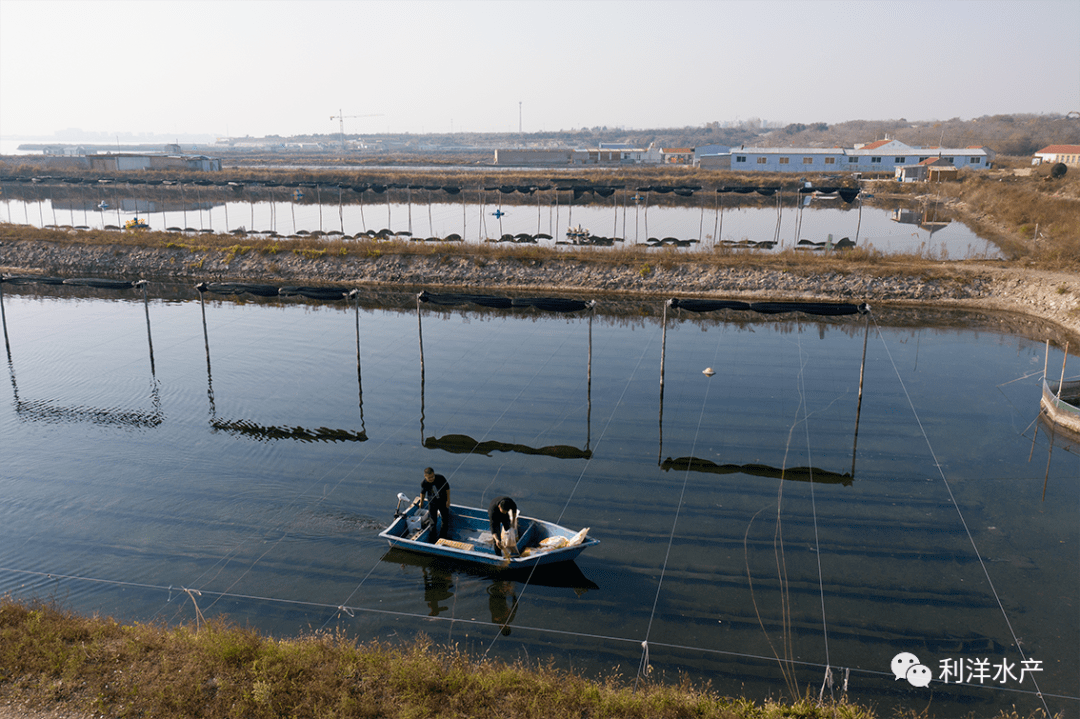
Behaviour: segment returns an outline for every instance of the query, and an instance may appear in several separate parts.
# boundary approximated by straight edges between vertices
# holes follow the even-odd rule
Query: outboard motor
[[[401,516],[405,513],[402,509],[402,503],[405,503],[406,507],[406,512],[412,501],[405,495],[399,492],[397,496],[397,504],[395,510],[394,517],[395,519]]]

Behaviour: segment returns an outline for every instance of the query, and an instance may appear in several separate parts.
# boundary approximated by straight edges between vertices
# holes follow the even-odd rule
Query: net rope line
[[[608,419],[596,440],[595,446],[599,446],[607,432],[618,408],[622,404],[631,383],[647,353],[652,343],[652,338],[648,343],[644,343],[633,372],[629,374],[618,399],[608,416]],[[522,591],[516,594],[514,602],[507,616],[507,620],[499,627],[502,629],[509,625],[510,618],[514,617],[525,591],[528,587],[539,565],[533,565],[522,587]],[[591,458],[585,460],[585,462],[579,475],[565,502],[562,510],[555,521],[556,525],[560,523],[574,496],[584,476],[591,464]],[[483,656],[486,657],[502,634],[501,631],[494,635]]]
[[[353,616],[352,612],[348,605],[348,604],[367,580],[374,572],[378,567],[383,558],[387,556],[389,549],[381,555],[377,561],[373,562],[371,567],[368,572],[364,575],[360,581],[341,604],[337,605],[335,612],[331,613],[320,627],[321,631],[332,621],[343,613]],[[457,472],[464,464],[471,452],[468,452],[461,460],[452,472],[450,472],[451,477],[455,476]],[[453,623],[456,619],[456,610],[453,616],[446,618],[451,621],[449,632],[453,632]],[[491,424],[493,428],[508,410],[504,409],[503,413]],[[519,399],[521,395],[529,384],[525,384],[520,390],[515,400]],[[546,366],[550,359],[550,358],[540,367]],[[485,437],[491,432],[490,427],[488,431],[484,436]],[[390,439],[388,438],[381,443],[380,446]],[[456,594],[455,596],[455,608],[456,606]],[[535,380],[535,374],[533,378]]]
[[[202,572],[192,583],[200,591],[205,585],[198,586],[210,572],[216,567],[218,572],[204,581],[207,583],[217,578],[236,554],[240,552],[244,546],[259,536],[266,537],[277,531],[281,531],[282,535],[272,547],[280,543],[288,533],[280,529],[288,520],[283,519],[269,528],[265,528],[260,531],[254,531],[242,538],[228,551],[212,565]],[[294,505],[299,499],[307,494],[310,488],[326,477],[329,472],[325,472],[321,477],[315,479],[301,491],[293,495],[292,499],[279,510],[279,515],[283,515],[285,511]],[[239,316],[233,320],[222,324],[223,328],[243,319]],[[236,350],[224,356],[227,358],[236,356],[240,351]],[[301,320],[296,320],[291,324],[296,324]],[[259,559],[266,556],[267,551]],[[253,568],[254,564],[246,570]]]
[[[826,686],[830,687],[830,697],[834,696],[832,690],[831,661],[830,657],[828,625],[821,559],[821,552],[814,482],[810,480],[809,484],[814,534],[814,550],[816,562],[821,606],[823,639],[826,663],[822,685],[819,694],[819,701],[822,700]],[[801,323],[796,336],[797,346],[800,358],[799,371],[797,377],[800,401],[803,412],[802,422],[804,429],[806,443],[807,467],[813,467],[809,428],[810,418],[805,381],[805,371],[809,358],[801,342],[802,330]]]
[[[294,504],[302,497],[306,496],[312,486],[325,479],[332,470],[340,466],[341,461],[333,467],[324,472],[322,475],[314,479],[298,493],[294,494],[292,499],[279,510],[279,515]],[[237,551],[254,536],[259,533],[253,531],[252,535],[241,540],[235,548],[229,552],[210,568],[204,571],[195,581],[198,582],[215,566],[222,561],[228,561],[228,558]],[[238,316],[231,321],[223,323],[218,329],[234,324],[244,319]],[[235,357],[241,350],[235,350],[218,358],[219,362],[224,358]],[[288,520],[282,520],[269,529],[276,529],[284,524]],[[306,319],[304,316],[295,320],[290,324],[295,325],[300,323]],[[269,530],[263,530],[261,534],[266,537],[269,533]],[[210,581],[220,574],[221,568],[216,575],[207,581]]]
[[[359,446],[353,448],[332,466],[327,468],[320,476],[314,478],[301,491],[294,493],[292,497],[278,512],[282,519],[268,529],[253,532],[238,542],[234,547],[196,578],[195,583],[204,582],[196,591],[203,591],[206,584],[216,579],[239,551],[258,536],[267,537],[274,533],[280,533],[279,537],[242,572],[229,586],[225,592],[231,591],[264,558],[289,536],[288,525],[292,520],[284,513],[290,508],[297,504],[305,497],[311,496],[311,490],[338,469],[360,451]],[[330,497],[345,480],[346,474],[342,473],[333,487],[316,498],[313,507],[317,507]],[[368,456],[378,448],[383,446],[404,429],[403,423],[396,431],[387,433],[382,441],[372,446]],[[219,567],[214,576],[204,580],[205,576],[215,567]],[[378,565],[377,561],[364,579],[371,574]],[[219,600],[215,599],[207,608],[211,608]],[[293,324],[301,322],[304,318],[298,318]]]
[[[657,585],[644,638],[641,642],[642,652],[634,685],[636,689],[642,676],[650,674],[651,668],[649,654],[649,640],[672,548],[676,529],[685,497],[685,493],[690,475],[691,469],[690,464],[683,473],[683,480],[678,503],[676,507],[668,539],[665,555]],[[699,416],[694,436],[690,449],[690,457],[694,455],[700,435],[709,395],[709,388],[712,383],[707,381],[702,398]],[[723,335],[721,330],[714,353],[714,364],[719,354],[719,345]]]
[[[221,565],[214,577],[206,581],[211,581],[218,576],[227,564],[231,561],[231,557],[237,552],[255,536],[260,533],[254,532],[249,536],[241,540],[230,550],[223,556],[216,561],[212,566],[203,572],[200,576],[196,578],[195,584],[202,580],[205,575],[216,566]],[[341,464],[340,462],[334,467],[324,473],[322,477],[316,479],[303,490],[293,497],[293,498],[283,509],[290,507],[302,497],[308,494],[310,487],[322,480],[334,469]],[[283,531],[282,536],[265,552],[246,570],[237,581],[242,578],[264,557],[289,534]],[[232,320],[222,323],[221,327],[226,327],[236,322],[238,322],[243,318],[237,317]],[[115,342],[116,338],[111,338],[100,342],[96,346],[100,347],[107,343],[111,343]],[[126,363],[116,366],[119,367],[130,366],[142,360],[136,360],[134,359]],[[183,343],[179,340],[175,340],[170,346],[176,346]],[[262,536],[266,536],[271,532],[268,530],[263,530],[261,533]],[[275,530],[282,525],[284,521],[277,524],[272,530]],[[342,477],[338,482],[335,488],[343,481]],[[235,355],[236,351],[226,356],[226,357]],[[302,320],[297,319],[293,324],[296,324]],[[235,585],[235,581],[229,588]],[[199,591],[197,588],[191,591]],[[161,612],[159,611],[154,616]]]
[[[415,619],[428,622],[456,622],[498,630],[501,625],[489,621],[426,615],[413,612],[357,606],[344,606],[327,603],[242,593],[207,590],[193,590],[183,586],[146,583],[0,566],[0,572],[41,578],[52,581],[75,581],[167,593],[169,603],[174,597],[189,596],[189,592],[195,592],[197,596],[210,595],[220,599],[242,600],[316,609],[329,609],[353,617],[357,614],[366,614]],[[554,628],[515,624],[513,629],[543,634],[605,641],[615,644],[638,644],[637,640],[632,638]],[[775,657],[742,652],[663,642],[651,642],[652,646],[673,650],[695,652],[717,656],[760,661],[769,664],[775,663]],[[1080,701],[1080,695],[1051,694],[1002,686],[955,682],[948,686],[983,689],[1035,696]],[[873,669],[851,668],[852,672],[872,677],[892,677],[892,673]],[[810,668],[825,669],[822,663],[791,659],[789,663]]]
[[[481,439],[480,441],[489,436],[494,428],[511,408],[520,398],[544,368],[550,364],[555,353],[564,346],[569,339],[568,333],[564,333],[562,341],[541,365],[536,371],[531,379],[529,383],[523,383],[518,393],[514,399],[492,423]],[[356,586],[342,604],[337,606],[337,611],[330,615],[319,629],[324,629],[334,618],[339,616],[343,612],[349,615],[348,603],[379,565],[383,558],[387,555],[388,551],[383,553],[379,560],[375,562],[367,573]],[[472,451],[464,455],[459,463],[451,473],[451,477],[454,477],[464,464],[472,453]],[[456,610],[452,616],[446,618],[450,623],[450,627],[448,630],[448,641],[453,629],[453,625],[455,621],[464,621],[456,618]],[[516,595],[514,604],[508,615],[507,624],[511,616],[512,618],[520,600],[520,595]],[[535,570],[535,565],[522,588],[523,593],[532,577]],[[526,339],[523,339],[521,345],[526,344]],[[456,594],[455,596],[455,608],[456,606]],[[489,483],[488,488],[492,485]]]
[[[899,381],[913,413],[926,442],[929,450],[934,460],[935,464],[938,468],[939,473],[949,493],[950,499],[956,509],[958,514],[972,547],[976,554],[988,583],[1002,612],[1003,616],[1010,631],[1014,639],[1014,643],[1022,657],[1026,657],[1018,641],[1016,641],[1016,636],[1011,623],[998,595],[991,579],[985,563],[972,536],[966,521],[961,511],[946,477],[938,461],[932,445],[927,435],[909,394],[905,386],[893,359],[892,355],[888,352],[888,348],[883,341],[883,346],[885,346],[886,351],[893,365],[894,371],[896,371],[898,380]],[[229,591],[224,592],[207,592],[211,594],[218,594],[221,596],[233,596],[242,597],[247,595],[234,594]],[[1033,677],[1031,678],[1036,685],[1036,690],[1034,693],[1039,696],[1042,696],[1042,692],[1038,689],[1037,680]],[[307,490],[305,490],[292,500],[294,501],[307,494]],[[876,330],[878,330],[879,338],[881,338],[881,331],[879,326],[878,328],[875,321]],[[275,600],[268,598],[260,598],[269,601],[289,601],[287,600]],[[819,581],[820,579],[820,552],[819,554],[818,560],[819,568]],[[816,520],[816,515],[815,518],[815,536],[817,531]],[[328,474],[330,470],[323,474],[323,479]],[[145,586],[149,587],[154,585],[132,585],[135,586]],[[317,501],[321,502],[325,498],[325,495]],[[229,588],[230,591],[233,585],[235,587],[235,581]],[[253,564],[247,571],[249,571],[255,565]],[[650,630],[651,628],[652,618],[650,618]],[[447,618],[445,619],[453,621],[453,618]],[[340,461],[335,467],[341,465]],[[669,539],[669,552],[670,550],[670,537]],[[580,483],[581,479],[580,475],[578,482]],[[342,480],[339,480],[338,484],[339,486]],[[60,575],[48,575],[51,576],[62,576]],[[72,578],[79,579],[79,577],[70,577]],[[674,526],[673,524],[672,532],[674,532]],[[665,568],[667,561],[665,557]],[[624,390],[623,396],[625,396],[625,388]],[[700,428],[700,418],[699,420],[699,430]],[[828,665],[826,663],[826,669],[828,669]],[[20,571],[18,570],[8,570],[11,571]],[[685,481],[684,483],[684,492],[685,490]],[[678,518],[676,514],[676,523]],[[280,542],[283,537],[277,541]],[[460,622],[465,620],[456,620]],[[422,616],[420,615],[411,615],[414,616]],[[681,506],[681,498],[680,500],[680,508]],[[654,603],[654,611],[655,609],[655,601]],[[98,580],[101,581],[108,581],[106,580]],[[1049,711],[1048,706],[1046,711]],[[811,486],[811,493],[813,489]],[[640,364],[640,358],[639,360],[639,366]],[[261,556],[265,556],[265,552],[264,554]],[[656,645],[660,646],[662,645],[658,644]],[[569,503],[568,499],[567,506]]]
[[[782,471],[786,470],[794,434],[800,422],[804,428],[806,439],[807,466],[813,467],[812,456],[809,434],[809,412],[805,382],[805,369],[809,358],[801,343],[801,322],[795,339],[799,361],[799,368],[796,374],[796,385],[798,389],[798,403],[794,413],[794,420],[789,429],[784,453]],[[832,670],[828,642],[828,631],[822,568],[820,560],[820,543],[816,511],[816,502],[812,478],[809,485],[814,533],[814,552],[816,556],[826,662],[824,666],[823,682],[819,694],[819,702],[822,698],[827,685],[832,696]],[[783,548],[782,519],[782,507],[784,495],[784,483],[782,478],[777,487],[776,512],[776,529],[774,535],[774,544],[777,548],[777,571],[781,587],[782,625],[788,632],[788,616],[790,605],[784,585],[786,581],[786,559]],[[775,660],[782,665],[790,665],[800,663],[793,660],[785,638],[785,658],[781,659],[774,649]],[[772,648],[772,642],[766,633],[766,639]],[[786,669],[780,669],[787,679]],[[804,416],[799,418],[800,409]],[[762,618],[758,615],[759,624]]]
[[[948,493],[950,501],[957,512],[958,517],[1004,620],[1013,641],[1013,645],[1024,661],[1028,660],[994,584],[984,560],[980,552],[935,451],[900,372],[884,338],[880,327],[874,317],[874,325],[883,348],[888,357],[898,381],[929,451],[931,458]],[[1033,674],[1032,681],[1035,686],[1035,695],[1039,697],[1048,716],[1053,716],[1036,679]]]

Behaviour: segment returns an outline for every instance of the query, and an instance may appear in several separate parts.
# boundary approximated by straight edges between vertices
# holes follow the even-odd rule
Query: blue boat
[[[410,502],[405,495],[399,494],[395,519],[379,536],[385,538],[391,547],[423,554],[500,569],[521,569],[573,560],[588,547],[598,544],[599,540],[587,536],[588,528],[577,532],[553,523],[521,515],[518,520],[519,538],[516,546],[517,552],[506,558],[496,550],[492,540],[487,510],[451,504],[451,536],[433,541],[432,528],[423,524],[422,517],[426,511],[411,503],[402,511],[402,504]]]

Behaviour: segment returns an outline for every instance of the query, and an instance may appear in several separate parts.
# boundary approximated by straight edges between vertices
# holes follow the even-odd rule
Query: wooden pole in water
[[[420,352],[420,392],[421,406],[420,417],[421,445],[423,445],[424,435],[424,396],[425,378],[424,357],[422,337],[422,328],[420,295],[418,293],[417,298],[418,333]]]
[[[647,241],[649,236],[648,228],[647,213],[648,209],[649,191],[647,191],[645,196],[644,213],[644,227],[646,236]]]
[[[613,238],[618,236],[618,195],[617,190],[613,195],[613,208],[614,212],[613,223],[613,231],[612,236]]]
[[[155,368],[153,348],[152,344],[151,325],[149,312],[147,283],[143,280],[141,280],[144,300],[144,306],[147,328],[150,365],[152,375],[155,375]]]
[[[717,240],[721,239],[722,233],[722,226],[723,222],[724,206],[721,199],[719,206],[719,213],[717,235]]]
[[[593,318],[595,314],[595,302],[590,308],[589,312],[588,329],[588,354],[587,377],[587,433],[586,450],[589,451],[591,444],[591,380],[592,358],[592,330]]]
[[[317,200],[318,209],[319,217],[319,228],[320,234],[323,230],[323,213],[321,203],[321,185],[316,182]]]
[[[361,216],[362,226],[363,231],[366,233],[368,228],[366,226],[366,220],[364,216],[364,204],[363,202],[364,190],[361,190],[359,194],[359,208]]]
[[[627,194],[628,194],[625,190],[623,195],[622,216],[623,214],[622,223],[622,236],[625,241],[626,235],[627,204]]]
[[[201,283],[195,287],[199,291],[200,305],[204,335],[204,342],[206,357],[208,385],[208,396],[210,408],[210,414],[212,419],[216,417],[216,412],[213,388],[212,387],[212,378],[210,352],[206,319],[204,297]]]
[[[0,323],[2,323],[5,343],[5,346],[9,364],[11,364],[11,353],[6,322],[6,316],[3,304],[3,295],[2,282],[0,282]]]
[[[665,358],[666,354],[666,322],[667,308],[670,301],[665,301],[663,305],[662,318],[662,341],[661,350],[660,373],[659,414],[659,439],[658,464],[662,464],[662,457],[663,453],[662,446],[663,442],[662,415],[664,391]]]
[[[861,413],[861,404],[863,396],[863,389],[865,365],[870,319],[869,312],[867,312],[866,325],[864,336],[864,343],[862,359],[860,369],[856,420],[853,440],[852,465],[851,475],[854,480],[858,430]]]
[[[1059,381],[1059,385],[1057,393],[1057,399],[1060,401],[1064,378],[1066,359],[1067,361],[1068,342],[1066,342],[1063,355],[1063,359],[1061,372],[1061,376]]]
[[[361,425],[361,431],[366,432],[364,424],[362,390],[361,359],[360,329],[359,312],[359,290],[353,289],[349,292],[355,298],[355,319],[356,341],[357,374],[358,386],[358,403]]]
[[[778,243],[780,239],[782,212],[782,191],[777,191],[777,222],[773,239],[774,243]]]
[[[719,207],[720,195],[719,188],[714,188],[714,208],[715,212],[714,219],[714,223],[713,244],[715,247],[719,240],[718,234],[719,212]]]
[[[559,234],[557,229],[559,225],[559,198],[558,187],[554,188],[555,201],[554,205],[555,211],[555,224],[551,226],[550,212],[549,215],[549,226],[550,234],[552,234],[558,243],[559,238]]]
[[[858,244],[860,234],[861,226],[862,201],[860,192],[859,198],[858,196],[859,201],[858,218],[856,235],[855,239],[855,243]]]
[[[1045,343],[1044,366],[1044,371],[1043,376],[1045,381],[1047,375],[1049,346],[1050,342],[1048,338]]]

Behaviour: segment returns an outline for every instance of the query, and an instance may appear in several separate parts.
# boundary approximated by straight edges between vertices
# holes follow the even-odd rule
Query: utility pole
[[[346,151],[346,146],[344,136],[344,120],[346,117],[350,118],[356,118],[380,116],[382,114],[374,114],[360,115],[344,116],[340,108],[338,116],[330,116],[330,120],[339,119],[339,136],[342,152]]]

